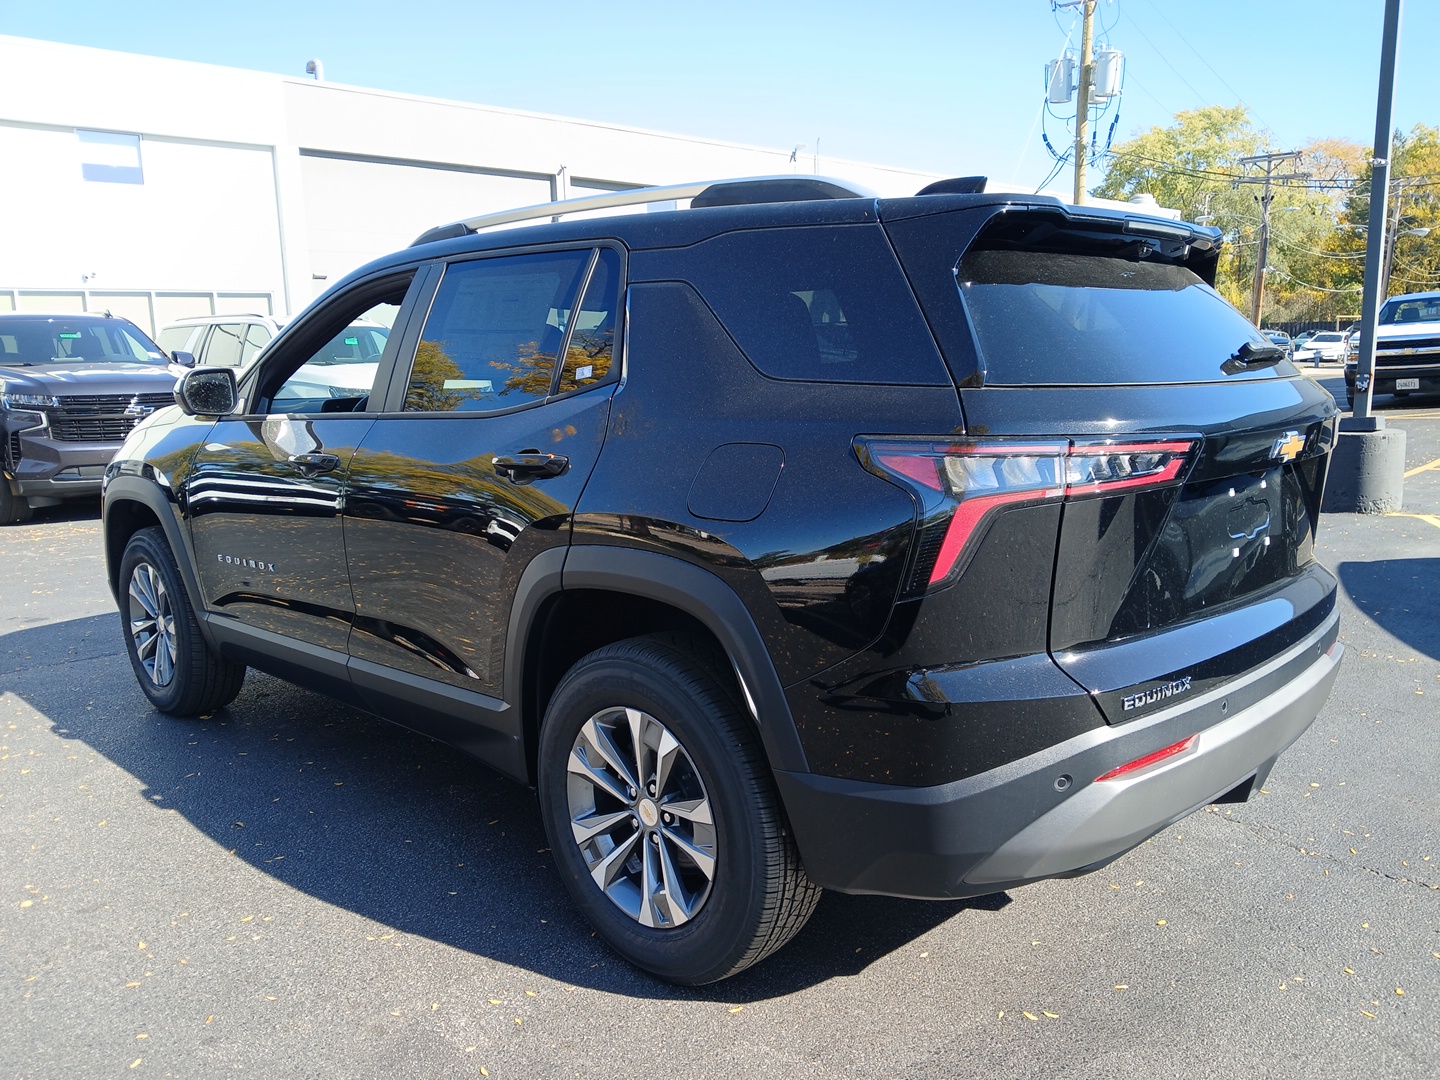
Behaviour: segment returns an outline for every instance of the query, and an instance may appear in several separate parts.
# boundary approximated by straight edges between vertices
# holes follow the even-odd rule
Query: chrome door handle
[[[537,480],[560,476],[569,468],[569,458],[564,456],[527,452],[512,457],[498,458],[494,459],[494,467],[497,472],[503,474],[514,484],[525,485]]]

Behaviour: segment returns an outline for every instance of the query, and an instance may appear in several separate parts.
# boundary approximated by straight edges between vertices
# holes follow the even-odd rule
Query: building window
[[[77,130],[83,179],[87,181],[133,184],[144,184],[140,135],[86,130]]]

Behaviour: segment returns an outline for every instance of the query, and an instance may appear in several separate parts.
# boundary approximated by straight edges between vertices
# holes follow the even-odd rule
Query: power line
[[[1236,98],[1239,103],[1250,111],[1255,113],[1257,119],[1267,128],[1272,127],[1253,108],[1245,102],[1242,95],[1232,86],[1219,73],[1193,45],[1166,15],[1150,0],[1146,0],[1147,5],[1169,25],[1172,30],[1189,49]]]
[[[1126,16],[1128,22],[1155,51],[1158,56],[1191,91],[1203,105],[1208,98],[1197,90],[1184,77],[1179,70],[1169,60],[1165,55],[1134,21],[1132,16]]]

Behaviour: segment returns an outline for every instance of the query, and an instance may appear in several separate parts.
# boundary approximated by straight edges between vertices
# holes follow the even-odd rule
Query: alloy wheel
[[[174,677],[177,653],[175,635],[175,619],[169,595],[157,569],[149,561],[137,564],[131,577],[128,592],[128,609],[129,629],[137,656],[151,682],[158,687],[168,686]]]
[[[643,926],[661,929],[678,927],[696,917],[710,895],[718,867],[717,837],[708,793],[689,754],[663,723],[648,713],[632,708],[617,707],[600,711],[584,723],[575,739],[567,764],[567,793],[571,832],[594,882],[619,909]]]

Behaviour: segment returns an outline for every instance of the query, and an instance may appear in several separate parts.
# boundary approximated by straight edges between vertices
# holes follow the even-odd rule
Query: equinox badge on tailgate
[[[1136,694],[1128,695],[1123,698],[1123,710],[1127,711],[1146,706],[1188,692],[1191,688],[1192,678],[1188,676]]]

